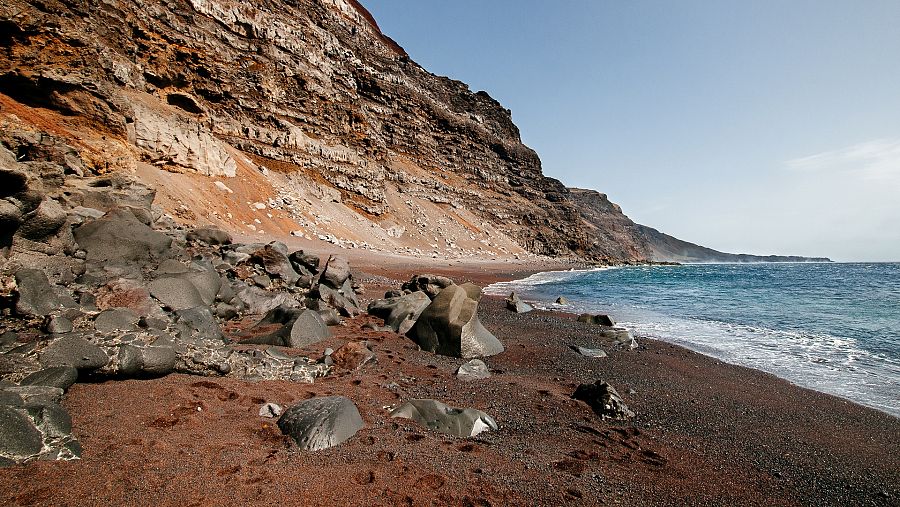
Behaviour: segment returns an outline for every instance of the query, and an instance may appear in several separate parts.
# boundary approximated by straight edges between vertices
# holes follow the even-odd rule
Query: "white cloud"
[[[876,139],[840,149],[789,160],[785,164],[789,169],[800,172],[809,172],[854,175],[872,181],[882,181],[900,180],[900,139]]]

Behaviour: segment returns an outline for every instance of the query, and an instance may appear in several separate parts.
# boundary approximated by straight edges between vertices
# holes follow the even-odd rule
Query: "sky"
[[[606,192],[634,220],[686,240],[728,252],[825,256],[844,261],[900,261],[900,0],[678,0],[363,0],[385,33],[402,45],[414,60],[429,71],[466,82],[473,91],[484,90],[511,110],[525,144],[539,152],[545,174],[573,186]]]

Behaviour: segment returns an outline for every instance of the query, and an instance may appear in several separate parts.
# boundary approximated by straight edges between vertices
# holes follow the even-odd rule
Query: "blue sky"
[[[571,186],[597,189],[608,194],[631,218],[686,240],[734,253],[824,255],[840,260],[900,260],[900,0],[831,1],[633,0],[363,0],[386,34],[398,41],[426,70],[466,82],[475,91],[484,89],[511,111],[525,143],[540,153],[545,173]]]

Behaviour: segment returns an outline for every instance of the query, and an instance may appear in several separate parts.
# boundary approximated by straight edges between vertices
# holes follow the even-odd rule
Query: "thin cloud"
[[[789,160],[784,164],[793,171],[840,174],[853,174],[867,180],[880,181],[900,179],[900,139],[876,139],[840,149]]]

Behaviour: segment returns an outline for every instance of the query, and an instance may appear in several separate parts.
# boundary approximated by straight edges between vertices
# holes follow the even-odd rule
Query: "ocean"
[[[539,308],[576,312],[607,313],[637,336],[675,343],[730,363],[766,371],[801,386],[833,394],[900,417],[900,263],[765,263],[761,264],[706,264],[671,266],[618,267],[581,271],[543,272],[521,280],[493,284],[485,290],[490,295],[508,295],[512,290]],[[553,303],[559,295],[569,299],[567,306]]]

